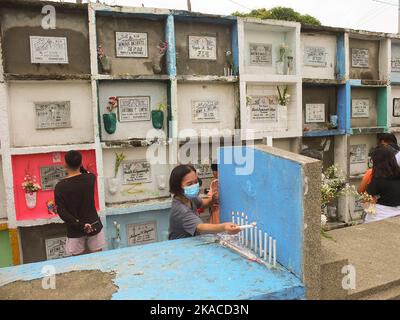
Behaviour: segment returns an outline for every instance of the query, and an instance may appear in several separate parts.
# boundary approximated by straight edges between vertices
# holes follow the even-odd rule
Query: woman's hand
[[[232,235],[239,233],[241,231],[239,226],[236,225],[232,223],[225,223],[221,225],[223,225],[224,231],[225,232]]]

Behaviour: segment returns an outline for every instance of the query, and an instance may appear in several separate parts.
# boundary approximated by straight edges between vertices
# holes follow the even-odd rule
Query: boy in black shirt
[[[66,250],[68,255],[78,255],[101,251],[105,244],[105,237],[102,224],[96,210],[94,196],[96,179],[95,175],[84,170],[82,166],[82,155],[76,151],[69,151],[65,156],[65,166],[67,173],[67,177],[58,183],[55,188],[55,201],[58,213],[61,219],[66,223],[67,229],[67,237]]]

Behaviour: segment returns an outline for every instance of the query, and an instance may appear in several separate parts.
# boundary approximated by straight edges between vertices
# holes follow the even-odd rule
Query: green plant
[[[119,168],[122,162],[123,161],[127,158],[126,157],[123,152],[119,153],[115,152],[116,158],[115,162],[114,177],[116,177],[118,173]]]
[[[282,91],[281,87],[280,89],[280,86],[277,86],[278,94],[278,101],[279,105],[286,106],[290,103],[290,96],[288,93],[288,86],[285,86]]]
[[[157,111],[162,111],[163,113],[166,109],[167,111],[168,105],[163,103],[159,103],[158,106]]]
[[[318,26],[322,24],[318,19],[312,16],[307,14],[303,15],[296,11],[291,8],[278,6],[279,7],[274,7],[268,10],[266,8],[262,8],[253,10],[249,13],[244,13],[236,11],[232,15],[240,17],[252,17],[262,19],[269,19],[289,21],[295,21],[301,23],[305,25],[316,25]]]

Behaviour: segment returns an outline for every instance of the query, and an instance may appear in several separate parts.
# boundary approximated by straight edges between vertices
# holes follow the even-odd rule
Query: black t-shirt
[[[371,182],[367,188],[367,193],[373,196],[379,196],[378,204],[390,207],[395,207],[400,206],[400,177],[398,178],[373,178]]]
[[[55,187],[55,202],[57,207],[57,211],[61,219],[66,223],[67,229],[67,238],[80,238],[88,235],[93,236],[99,233],[103,227],[97,212],[95,205],[94,194],[95,190],[96,176],[91,173],[82,173],[82,174],[61,180]],[[88,234],[84,233],[84,224],[92,224],[95,222],[100,222],[92,233]]]

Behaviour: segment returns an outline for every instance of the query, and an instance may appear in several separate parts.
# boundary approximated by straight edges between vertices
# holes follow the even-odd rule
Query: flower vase
[[[153,110],[151,113],[152,123],[154,128],[157,129],[162,129],[163,127],[164,118],[164,114],[163,111],[157,110]]]
[[[118,192],[119,188],[119,179],[115,177],[108,179],[108,190],[111,195],[115,195]]]
[[[104,127],[105,131],[109,134],[111,134],[115,133],[116,129],[117,118],[115,113],[105,113],[107,114],[103,114],[103,119]]]
[[[26,205],[28,209],[32,209],[36,207],[37,197],[37,192],[26,192],[25,195]]]
[[[283,75],[284,73],[284,61],[277,61],[276,64],[276,73],[280,75]]]
[[[109,74],[111,73],[111,59],[107,56],[103,56],[99,58],[100,66],[102,73]]]
[[[286,130],[288,130],[288,126],[287,111],[287,106],[283,105],[278,105],[278,121],[279,129]]]
[[[288,56],[287,59],[287,75],[291,75],[293,74],[294,64],[294,58]]]

